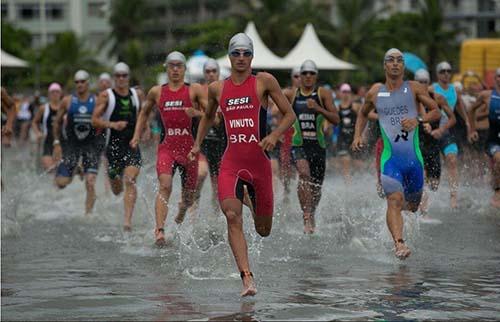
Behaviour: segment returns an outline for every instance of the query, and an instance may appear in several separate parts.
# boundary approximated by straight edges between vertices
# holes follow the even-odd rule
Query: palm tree
[[[415,29],[420,37],[426,61],[427,61],[431,70],[433,70],[439,58],[449,58],[450,52],[453,52],[452,48],[456,47],[456,36],[460,30],[445,30],[443,24],[443,10],[438,0],[419,0],[420,12],[420,23]]]
[[[73,32],[65,32],[58,35],[55,41],[42,49],[41,58],[41,84],[47,84],[56,80],[66,85],[71,85],[74,73],[80,69],[84,69],[91,73],[100,67],[98,62],[93,58],[96,54],[85,48],[82,40],[78,38]]]

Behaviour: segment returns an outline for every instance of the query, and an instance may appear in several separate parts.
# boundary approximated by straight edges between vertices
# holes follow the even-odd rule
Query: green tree
[[[47,84],[54,81],[58,81],[67,86],[72,84],[73,76],[76,71],[80,69],[85,69],[90,73],[95,72],[101,68],[95,59],[96,53],[85,48],[83,41],[76,36],[73,32],[65,32],[58,35],[55,41],[42,49],[40,56],[40,78],[42,84]]]

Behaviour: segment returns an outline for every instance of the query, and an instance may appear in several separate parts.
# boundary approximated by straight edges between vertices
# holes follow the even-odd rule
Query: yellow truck
[[[469,39],[462,42],[460,57],[460,77],[456,80],[462,80],[465,89],[469,86],[471,82],[477,82],[479,77],[481,82],[490,88],[494,86],[494,80],[495,70],[500,67],[500,39]]]

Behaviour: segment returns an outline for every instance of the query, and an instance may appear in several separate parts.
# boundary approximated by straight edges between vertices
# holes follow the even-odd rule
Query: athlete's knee
[[[447,164],[449,168],[456,168],[457,166],[457,156],[454,154],[450,154],[446,156]]]
[[[403,207],[404,198],[402,193],[391,193],[387,198],[387,200],[389,208],[393,208],[400,209],[400,211]]]
[[[85,182],[87,190],[89,189],[93,189],[95,187],[96,179],[96,175],[94,174],[87,174]]]
[[[230,209],[226,209],[224,212],[228,225],[242,224],[242,218],[241,214],[239,214],[234,210]]]
[[[111,181],[111,189],[114,195],[118,195],[122,193],[123,191],[123,185],[122,181],[118,179],[115,179]]]
[[[60,189],[64,189],[70,182],[70,178],[59,176],[58,175],[55,179],[55,185]]]

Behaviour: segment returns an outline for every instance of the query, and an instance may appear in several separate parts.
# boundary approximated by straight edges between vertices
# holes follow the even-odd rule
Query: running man
[[[89,92],[89,74],[83,70],[78,70],[74,76],[74,80],[76,87],[75,93],[64,98],[56,114],[55,120],[52,126],[53,136],[53,153],[56,163],[63,158],[56,171],[55,183],[58,188],[62,189],[71,183],[80,159],[82,159],[83,170],[85,178],[85,183],[87,195],[85,205],[85,215],[89,215],[92,211],[96,199],[95,186],[96,178],[98,170],[98,152],[96,146],[96,133],[94,128],[91,123],[92,114],[95,107],[96,99],[94,95]],[[65,127],[65,131],[67,138],[65,141],[64,149],[61,148],[61,142],[62,126],[65,115],[67,123]]]
[[[99,75],[98,82],[98,88],[99,92],[101,92],[107,90],[107,89],[112,87],[112,81],[111,77],[108,73],[104,72]]]
[[[53,157],[53,143],[54,139],[53,134],[53,125],[55,122],[57,112],[61,104],[62,92],[61,86],[57,83],[51,83],[48,89],[48,97],[49,101],[38,109],[37,113],[33,119],[32,128],[39,143],[43,138],[43,148],[41,160],[41,165],[44,171],[50,171],[55,168],[56,164]],[[42,130],[40,130],[40,125],[42,126]]]
[[[467,134],[470,135],[470,123],[464,106],[461,97],[461,95],[450,82],[452,70],[450,63],[443,61],[436,66],[436,70],[438,79],[438,83],[433,83],[429,90],[430,92],[434,92],[444,96],[448,105],[453,112],[457,111],[459,115],[465,123],[467,130]],[[458,180],[458,163],[457,156],[459,151],[457,143],[456,130],[457,130],[456,126],[451,129],[443,133],[442,137],[440,138],[441,150],[445,158],[445,163],[447,168],[449,185],[450,187],[450,205],[452,209],[457,208],[458,204],[457,200]],[[445,123],[447,120],[447,116],[443,114],[442,117],[441,123]]]
[[[199,202],[203,185],[208,173],[210,173],[210,176],[212,188],[212,205],[214,213],[218,213],[217,196],[217,183],[220,164],[226,145],[224,125],[220,109],[217,109],[214,121],[214,125],[210,128],[201,146],[201,153],[199,157],[198,184],[197,185],[195,199],[195,203],[191,208],[195,208]],[[203,85],[203,92],[208,94],[208,86],[212,83],[219,80],[220,74],[220,67],[216,60],[210,58],[204,63],[203,70],[206,83]]]
[[[178,214],[174,221],[179,224],[183,222],[187,209],[192,205],[196,188],[198,169],[198,160],[189,160],[188,155],[194,143],[192,130],[194,117],[201,117],[202,113],[197,108],[206,106],[206,98],[202,86],[198,84],[186,85],[184,79],[186,68],[186,58],[181,52],[173,51],[166,58],[165,65],[168,78],[168,83],[151,87],[139,116],[133,137],[130,143],[131,149],[137,149],[140,138],[154,106],[158,107],[165,132],[165,137],[158,147],[156,167],[159,184],[159,188],[156,198],[155,208],[156,216],[155,241],[157,246],[165,246],[164,224],[167,216],[169,199],[172,191],[172,183],[175,170],[179,168],[182,180],[182,198],[179,204]]]
[[[189,156],[194,159],[200,150],[200,146],[208,131],[214,122],[217,109],[220,105],[224,119],[227,139],[227,147],[221,163],[218,181],[218,196],[222,210],[226,217],[228,226],[228,239],[243,282],[243,290],[240,296],[251,296],[257,293],[248,258],[247,245],[243,231],[242,206],[244,202],[252,211],[256,231],[263,237],[270,235],[272,224],[273,206],[272,174],[270,161],[267,152],[274,148],[279,138],[293,123],[295,116],[276,79],[271,75],[265,72],[252,75],[251,63],[254,55],[252,41],[245,33],[238,33],[232,37],[229,43],[228,53],[231,64],[231,76],[225,80],[213,82],[208,89],[208,107],[200,123],[196,140]],[[270,96],[283,115],[280,125],[270,134],[265,134],[267,107],[261,103],[268,102]]]
[[[487,142],[487,151],[492,161],[492,180],[494,192],[490,202],[493,207],[500,208],[500,68],[497,68],[495,75],[495,88],[491,90],[482,91],[477,100],[471,108],[469,116],[472,132],[469,138],[471,142],[477,141],[480,137],[475,129],[475,114],[478,109],[484,105],[486,106],[489,112],[488,121],[489,119],[489,132]]]
[[[350,184],[352,180],[351,173],[351,168],[352,158],[356,158],[358,156],[350,149],[354,136],[354,130],[356,121],[356,117],[360,107],[358,103],[354,102],[350,85],[345,83],[340,86],[340,101],[338,105],[340,121],[339,124],[339,133],[337,146],[337,154],[340,158],[342,163],[342,172],[346,183]]]
[[[437,191],[440,182],[441,172],[440,143],[440,139],[455,125],[456,121],[455,115],[448,105],[446,101],[442,95],[429,91],[430,97],[436,101],[443,117],[438,121],[430,123],[421,124],[419,130],[419,138],[421,142],[420,146],[423,153],[425,180],[426,185],[433,191]],[[415,72],[414,80],[429,88],[430,82],[430,75],[426,69],[420,69]],[[428,193],[424,190],[420,210],[422,215],[422,219],[429,221],[427,213],[429,204],[428,199]],[[428,112],[427,107],[420,104],[420,113],[424,113]]]
[[[403,237],[403,220],[401,210],[417,211],[421,199],[424,179],[423,174],[423,160],[419,145],[418,130],[418,124],[430,122],[438,120],[440,114],[436,102],[430,97],[426,88],[417,82],[403,80],[404,72],[404,60],[402,52],[398,49],[393,48],[388,50],[384,56],[385,84],[379,83],[372,86],[367,95],[357,119],[352,147],[356,151],[360,151],[363,145],[362,133],[367,123],[367,116],[373,109],[377,110],[383,144],[383,150],[381,158],[381,183],[387,198],[387,224],[395,244],[395,255],[400,259],[406,259],[410,254],[410,250],[405,244]],[[420,102],[429,109],[429,113],[420,116],[417,111]]]
[[[294,124],[294,133],[292,139],[292,157],[299,175],[298,196],[303,213],[304,233],[309,234],[314,233],[315,227],[314,214],[321,198],[321,191],[326,165],[326,143],[324,131],[324,122],[327,121],[334,125],[339,124],[339,117],[333,99],[331,91],[323,87],[317,86],[318,69],[312,60],[305,60],[300,67],[301,79],[300,86],[295,91],[289,90],[284,93],[290,102],[297,117]]]
[[[130,69],[128,65],[120,61],[113,67],[114,87],[100,93],[97,102],[95,110],[92,116],[92,124],[97,128],[106,129],[107,133],[106,138],[107,145],[106,150],[106,156],[108,160],[108,176],[111,182],[111,189],[114,194],[119,195],[124,189],[124,231],[131,231],[133,212],[137,196],[136,180],[139,174],[142,163],[140,148],[131,148],[129,144],[133,137],[137,118],[140,108],[143,95],[142,91],[134,88],[131,88],[129,84],[130,74]]]

